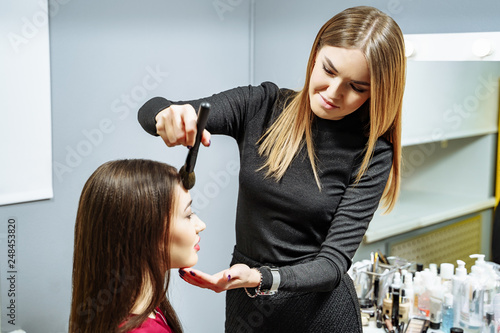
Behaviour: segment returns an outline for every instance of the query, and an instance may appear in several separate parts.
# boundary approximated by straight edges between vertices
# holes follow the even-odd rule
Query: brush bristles
[[[187,172],[185,166],[183,166],[179,171],[179,173],[181,177],[183,187],[187,190],[190,190],[195,184],[195,175],[194,171],[190,173]]]

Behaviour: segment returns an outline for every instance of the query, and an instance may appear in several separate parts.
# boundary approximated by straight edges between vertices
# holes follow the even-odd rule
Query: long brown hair
[[[166,164],[148,160],[118,160],[102,164],[88,179],[82,191],[76,219],[73,264],[72,299],[69,328],[70,333],[126,332],[140,325],[156,307],[160,307],[166,318],[169,326],[175,332],[183,332],[180,323],[167,297],[168,282],[170,277],[169,232],[171,217],[175,201],[176,185],[180,184],[180,179],[176,169]],[[131,311],[146,285],[151,290],[152,296],[146,309],[140,314],[131,316]]]
[[[313,113],[310,106],[309,83],[317,54],[323,46],[331,46],[345,48],[358,49],[362,51],[367,61],[371,77],[371,98],[361,107],[368,109],[369,121],[368,139],[363,160],[356,179],[359,181],[368,168],[377,139],[382,136],[392,143],[394,152],[391,172],[383,196],[384,205],[388,211],[392,210],[399,194],[401,159],[401,123],[402,105],[406,76],[406,63],[403,34],[395,21],[390,17],[376,8],[365,6],[360,6],[347,9],[336,15],[324,24],[316,36],[310,55],[307,67],[305,83],[303,89],[295,94],[291,101],[276,121],[266,132],[260,141],[259,153],[267,158],[263,168],[267,168],[267,176],[271,176],[279,180],[283,175],[297,153],[305,142],[318,187],[322,189],[317,172],[311,126],[313,118]]]

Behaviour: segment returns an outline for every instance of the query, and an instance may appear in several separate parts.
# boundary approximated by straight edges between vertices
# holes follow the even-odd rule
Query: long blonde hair
[[[369,110],[369,125],[368,138],[362,163],[355,182],[359,181],[368,168],[378,138],[383,137],[392,143],[394,151],[391,172],[382,199],[387,212],[393,209],[399,193],[401,161],[401,125],[402,105],[406,74],[406,63],[403,34],[395,21],[390,17],[376,8],[364,6],[347,9],[336,15],[324,24],[316,36],[310,55],[307,67],[305,83],[303,89],[296,93],[279,117],[260,139],[259,153],[267,158],[262,168],[267,168],[266,176],[271,176],[278,180],[283,176],[295,156],[305,143],[316,181],[321,191],[321,185],[317,172],[311,126],[313,118],[313,113],[310,106],[309,83],[317,54],[324,45],[344,48],[359,49],[364,55],[368,64],[371,78],[371,98],[362,106]]]

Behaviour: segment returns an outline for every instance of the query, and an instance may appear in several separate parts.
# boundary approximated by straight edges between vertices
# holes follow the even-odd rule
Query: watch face
[[[278,268],[271,268],[271,272],[273,279],[272,285],[270,291],[271,292],[274,294],[278,289],[281,281],[280,277],[279,270]]]

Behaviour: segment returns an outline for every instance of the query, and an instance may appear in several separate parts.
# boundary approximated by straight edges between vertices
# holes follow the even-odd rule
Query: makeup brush
[[[203,132],[205,128],[210,110],[211,105],[207,102],[202,102],[199,107],[198,113],[197,126],[197,131],[194,145],[192,147],[189,151],[187,156],[186,161],[179,171],[184,188],[187,190],[191,189],[195,184],[195,176],[194,169],[201,140]]]

